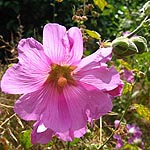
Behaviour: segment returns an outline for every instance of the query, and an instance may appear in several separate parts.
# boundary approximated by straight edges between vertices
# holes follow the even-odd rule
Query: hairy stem
[[[130,38],[141,30],[143,27],[144,22],[148,19],[148,16],[145,17],[145,18],[137,28],[128,35],[127,34],[127,38]]]

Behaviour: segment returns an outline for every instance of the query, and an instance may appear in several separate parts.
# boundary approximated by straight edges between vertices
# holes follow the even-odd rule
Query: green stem
[[[120,121],[118,125],[115,129],[111,134],[107,140],[102,144],[104,145],[101,145],[99,149],[102,149],[105,144],[111,139],[115,132],[118,128],[124,117],[130,105],[130,103],[128,103],[123,114],[120,119]]]
[[[86,4],[86,0],[84,0],[83,3],[83,16],[85,16],[85,10]]]
[[[107,140],[103,143],[103,145],[100,146],[99,150],[103,148],[104,145],[106,145],[107,142],[111,139],[118,128],[124,117],[132,101],[132,99],[137,95],[132,95],[134,94],[130,95],[130,99],[131,99],[128,104],[127,104],[125,109],[124,112],[121,117],[118,125],[115,129],[111,134]],[[134,83],[132,86],[132,89],[130,93],[134,93],[133,92]]]
[[[102,143],[102,117],[100,117],[100,132],[99,130],[100,134],[100,136],[99,134],[100,138],[99,141],[100,139],[100,146]]]
[[[143,23],[148,19],[148,16],[145,17],[145,18],[137,28],[128,35],[127,34],[127,38],[131,38],[134,34],[138,33],[143,27]]]
[[[71,149],[70,148],[70,142],[67,142],[67,150]]]

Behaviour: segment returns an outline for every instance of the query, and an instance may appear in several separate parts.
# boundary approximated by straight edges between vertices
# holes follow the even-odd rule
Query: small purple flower
[[[134,124],[129,125],[131,124],[127,124],[127,127],[126,125],[128,133],[130,133],[135,137],[141,137],[142,135],[142,133],[139,127]]]
[[[127,82],[132,83],[134,82],[134,75],[132,71],[133,70],[124,69],[123,72],[124,70],[123,77]]]
[[[116,149],[119,149],[123,147],[123,141],[120,135],[116,134],[114,134],[113,138],[117,140]]]
[[[115,128],[119,128],[118,127],[120,123],[120,120],[115,120],[114,122]]]
[[[121,34],[124,36],[126,36],[130,34],[132,32],[128,31],[126,31]]]
[[[144,150],[144,142],[142,140],[142,132],[139,127],[134,124],[125,124],[127,125],[121,124],[120,126],[120,122],[119,120],[115,120],[114,123],[115,128],[117,128],[113,137],[116,141],[117,140],[116,144],[116,148],[117,150],[121,148],[123,148],[123,146],[127,144],[127,143],[133,145],[133,144],[136,145],[143,150]]]

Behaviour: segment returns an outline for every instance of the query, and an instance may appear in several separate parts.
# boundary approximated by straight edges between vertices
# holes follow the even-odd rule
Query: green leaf
[[[94,0],[95,5],[97,5],[101,10],[102,11],[103,11],[105,7],[107,4],[108,3],[104,0]]]
[[[139,150],[139,147],[137,145],[125,144],[122,149],[123,150],[128,150],[126,149],[135,150]]]
[[[129,63],[121,59],[120,59],[118,60],[117,60],[120,64],[126,68],[126,69],[131,70],[132,68]]]
[[[100,34],[95,31],[86,29],[87,30],[85,30],[88,35],[95,39],[101,40],[99,39],[101,39],[100,36],[101,38]]]
[[[70,146],[75,146],[79,143],[80,139],[79,138],[75,138],[74,140],[70,142]]]
[[[125,95],[126,94],[132,91],[133,85],[127,82],[124,82],[123,94]]]
[[[33,146],[31,142],[31,136],[30,138],[31,132],[31,130],[26,130],[20,133],[20,142],[22,146],[25,150],[27,150]]]
[[[150,121],[150,109],[149,109],[141,104],[134,104],[134,106],[138,114],[143,118],[148,121]]]

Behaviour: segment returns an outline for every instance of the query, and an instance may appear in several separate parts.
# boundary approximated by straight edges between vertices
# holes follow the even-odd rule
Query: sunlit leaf
[[[31,139],[30,134],[31,134],[31,130],[26,130],[22,132],[21,131],[20,138],[20,142],[23,148],[27,150],[28,149],[32,147]]]
[[[150,121],[150,109],[149,109],[141,104],[134,104],[134,106],[138,114],[143,118],[148,121]]]
[[[126,149],[133,150],[139,150],[139,147],[137,145],[125,144],[122,149],[123,150],[128,150]]]
[[[131,92],[133,87],[132,84],[131,84],[127,82],[124,83],[123,94],[127,94],[127,93]]]
[[[99,39],[101,39],[100,36],[101,38],[100,34],[95,31],[86,29],[87,30],[85,30],[88,35],[95,39],[101,40]]]
[[[126,68],[126,69],[131,70],[132,67],[131,67],[129,63],[121,59],[117,60],[120,64]]]
[[[78,144],[76,143],[79,143],[80,139],[79,138],[75,138],[74,140],[70,142],[70,146],[74,146]]]
[[[107,4],[108,3],[104,0],[94,0],[95,5],[97,5],[101,10],[102,11],[103,11],[105,7]]]

